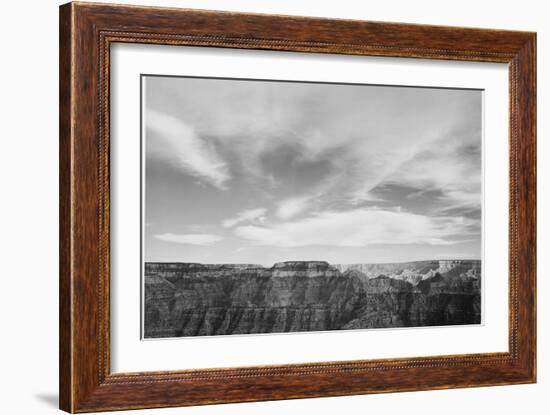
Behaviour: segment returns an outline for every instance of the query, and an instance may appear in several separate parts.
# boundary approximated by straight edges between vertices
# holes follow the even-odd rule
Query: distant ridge
[[[481,260],[458,259],[450,260],[431,260],[404,262],[399,263],[353,264],[333,264],[332,266],[342,272],[353,270],[359,271],[368,278],[374,278],[382,274],[391,278],[408,281],[416,285],[419,281],[433,277],[437,272],[442,274],[454,271],[454,274],[472,278],[479,278],[481,274]]]

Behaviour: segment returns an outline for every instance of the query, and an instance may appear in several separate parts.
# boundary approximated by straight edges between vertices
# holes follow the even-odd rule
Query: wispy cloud
[[[156,154],[171,161],[188,173],[220,189],[226,189],[230,175],[228,165],[217,153],[214,148],[201,138],[192,127],[180,120],[164,113],[148,108],[146,112],[146,127],[155,132],[162,142],[160,145],[156,145],[151,151]]]
[[[462,169],[462,160],[456,147],[464,140],[456,134],[462,134],[463,125],[480,125],[479,93],[470,91],[399,88],[384,87],[367,89],[329,85],[273,83],[265,82],[178,79],[167,81],[155,78],[155,82],[166,83],[170,95],[178,94],[178,104],[186,118],[186,122],[174,119],[188,129],[193,125],[192,136],[210,137],[226,152],[232,153],[249,178],[254,177],[259,180],[261,186],[288,186],[279,171],[269,171],[264,163],[280,148],[290,148],[299,168],[325,159],[330,169],[331,178],[313,198],[317,200],[328,195],[344,197],[353,202],[369,200],[369,192],[386,181],[404,177],[408,183],[425,188],[428,179],[433,179],[429,184],[440,187],[464,182],[466,174],[479,181],[479,169]],[[205,177],[218,187],[225,188],[229,177],[229,160],[225,161],[208,146],[201,145],[199,153],[208,153],[207,157],[200,158],[208,163],[193,163],[196,176]],[[293,200],[280,206],[281,217],[293,217],[293,210],[306,203],[297,196],[292,196]],[[480,148],[480,131],[472,135],[474,147]],[[230,107],[233,102],[239,102],[239,111]],[[182,153],[190,152],[186,145],[181,147]],[[167,132],[179,130],[167,126]]]
[[[476,132],[460,136],[447,135],[442,137],[432,145],[423,147],[408,160],[396,168],[385,178],[386,182],[419,188],[417,195],[427,191],[440,190],[442,198],[449,208],[462,207],[477,207],[481,205],[481,157],[479,153],[471,154],[471,147],[480,150],[480,142],[481,132]]]
[[[365,209],[355,209],[346,211],[328,211],[320,213],[305,219],[266,226],[240,226],[235,229],[236,235],[259,245],[267,245],[281,247],[295,247],[313,245],[348,247],[358,247],[375,244],[418,244],[447,245],[457,243],[456,237],[464,236],[469,233],[468,227],[476,221],[461,217],[432,217],[395,210]]]
[[[310,201],[310,197],[295,197],[283,200],[278,204],[277,211],[277,216],[282,219],[289,219],[297,215],[302,212],[307,208]]]
[[[260,224],[265,222],[266,218],[265,216],[267,209],[263,208],[259,208],[255,209],[248,209],[242,211],[234,217],[227,219],[222,222],[223,227],[230,228],[240,223],[245,222],[251,222],[256,224]]]
[[[154,238],[163,241],[167,242],[171,242],[181,244],[188,244],[193,245],[206,246],[211,245],[224,239],[221,236],[213,234],[181,234],[165,233],[163,234],[156,234],[151,236]]]
[[[247,256],[266,252],[275,257],[273,246],[297,254],[319,252],[321,256],[332,249],[356,255],[359,262],[366,250],[353,248],[379,244],[393,244],[393,249],[405,251],[408,244],[422,245],[422,256],[438,251],[475,252],[480,242],[481,210],[481,92],[444,89],[333,85],[155,77],[147,80],[147,106],[146,121],[150,139],[156,141],[152,150],[190,177],[210,186],[181,185],[172,168],[149,170],[147,174],[158,190],[152,205],[162,208],[147,209],[156,229],[179,230],[202,238],[168,237],[189,243],[191,239],[205,245],[222,235],[234,250],[247,246]],[[452,245],[467,239],[474,241],[459,248]],[[223,250],[226,244],[219,244],[204,251]],[[166,222],[177,223],[178,227],[161,226]],[[173,200],[169,210],[163,198]],[[199,228],[191,228],[194,223],[204,224]]]

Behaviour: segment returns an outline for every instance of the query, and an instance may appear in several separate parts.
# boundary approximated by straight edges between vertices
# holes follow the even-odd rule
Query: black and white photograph
[[[293,81],[142,75],[141,193],[142,338],[153,339],[201,336],[474,325],[482,324],[482,195],[483,90],[409,86],[324,83]]]

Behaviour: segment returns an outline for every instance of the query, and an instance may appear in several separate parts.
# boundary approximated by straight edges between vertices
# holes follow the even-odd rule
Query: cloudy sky
[[[481,169],[482,91],[471,90],[259,81],[147,76],[144,80],[145,215],[144,222],[144,257],[146,261],[171,261],[217,263],[256,263],[267,265],[286,260],[326,260],[332,263],[363,263],[452,258],[481,258]]]

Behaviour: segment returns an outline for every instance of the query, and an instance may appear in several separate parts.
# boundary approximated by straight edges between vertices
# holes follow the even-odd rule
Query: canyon
[[[330,264],[324,261],[289,261],[277,263],[270,267],[254,264],[214,264],[146,262],[144,269],[144,338],[153,338],[291,332],[477,324],[481,324],[481,260],[435,260],[384,264]]]

